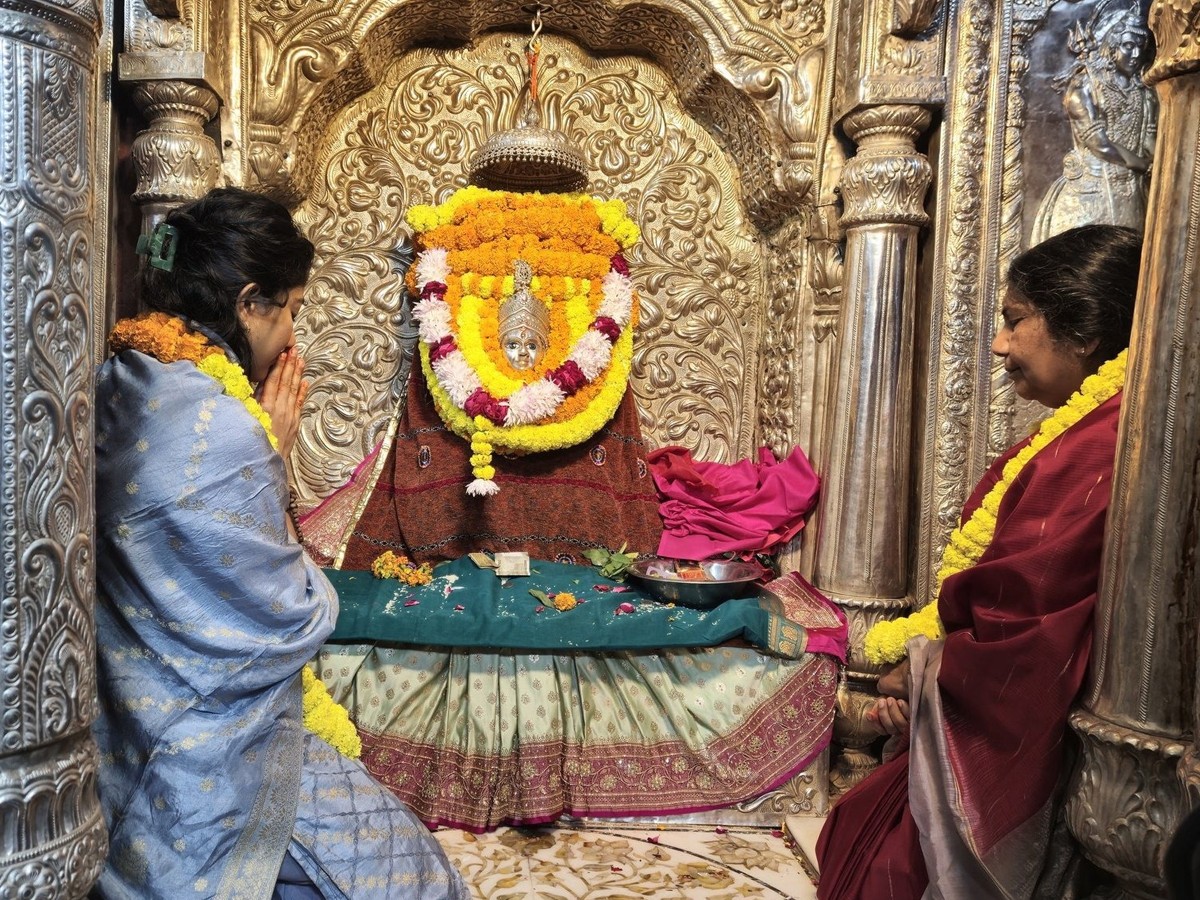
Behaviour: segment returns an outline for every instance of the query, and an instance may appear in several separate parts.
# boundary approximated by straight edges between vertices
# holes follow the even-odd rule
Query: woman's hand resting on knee
[[[892,736],[906,734],[909,729],[909,706],[908,699],[911,688],[910,660],[906,659],[880,676],[878,684],[879,693],[883,695],[866,714],[867,719],[879,728],[882,733]]]

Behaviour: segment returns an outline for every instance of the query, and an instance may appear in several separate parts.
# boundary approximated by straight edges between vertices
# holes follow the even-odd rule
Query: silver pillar
[[[844,752],[833,777],[835,786],[843,790],[860,780],[875,763],[864,749],[877,735],[861,718],[874,697],[869,687],[877,675],[862,656],[862,636],[873,623],[906,610],[908,573],[907,533],[911,459],[912,379],[911,365],[915,311],[917,241],[920,229],[928,221],[922,205],[932,176],[930,164],[914,143],[930,123],[930,112],[915,105],[883,105],[858,109],[842,120],[846,134],[858,144],[857,154],[846,163],[841,183],[846,244],[837,376],[828,403],[831,413],[825,456],[814,575],[816,585],[846,609],[851,624],[850,691],[843,693],[834,735]]]
[[[0,365],[0,531],[3,578],[0,624],[0,897],[84,897],[98,875],[107,851],[107,837],[97,795],[97,751],[88,729],[96,715],[94,600],[91,316],[96,269],[105,263],[94,255],[97,200],[93,122],[99,41],[105,15],[98,1],[0,3],[0,288],[3,344]]]
[[[1148,79],[1158,87],[1160,118],[1129,372],[1122,409],[1119,443],[1098,603],[1091,686],[1083,708],[1070,720],[1083,741],[1084,757],[1069,804],[1070,825],[1091,860],[1116,877],[1119,897],[1163,897],[1162,854],[1188,804],[1184,784],[1197,781],[1194,759],[1197,623],[1200,612],[1200,416],[1200,304],[1198,280],[1200,223],[1200,69],[1194,31],[1173,20],[1184,14],[1158,6],[1150,19],[1159,43],[1158,60]]]

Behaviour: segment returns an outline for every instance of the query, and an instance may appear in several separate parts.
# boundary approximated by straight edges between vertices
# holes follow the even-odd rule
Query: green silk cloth
[[[437,566],[432,584],[411,587],[393,579],[379,579],[369,572],[325,570],[339,594],[341,606],[331,643],[367,641],[473,649],[500,649],[537,652],[637,650],[716,646],[736,638],[776,656],[798,659],[806,649],[806,630],[786,618],[782,604],[772,596],[729,600],[708,611],[664,603],[637,589],[636,584],[623,585],[604,578],[592,567],[533,560],[530,576],[499,578],[493,570],[479,568],[467,557]],[[534,598],[531,589],[550,595],[568,591],[580,601],[574,608],[562,612]]]

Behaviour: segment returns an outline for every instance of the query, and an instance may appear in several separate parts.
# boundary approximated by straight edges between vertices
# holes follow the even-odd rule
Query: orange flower
[[[578,600],[571,592],[559,592],[554,595],[551,601],[555,609],[561,612],[570,610],[576,607]]]

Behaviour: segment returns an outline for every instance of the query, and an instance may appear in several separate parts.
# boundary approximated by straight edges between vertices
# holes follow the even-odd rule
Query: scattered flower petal
[[[616,615],[633,613],[636,611],[636,607],[631,603],[626,601],[619,604],[615,612]]]
[[[632,588],[628,586],[624,585],[619,585],[611,588],[613,593],[622,593],[631,592]]]
[[[458,604],[453,607],[454,611],[462,611],[466,608],[461,604]]]
[[[714,827],[714,831],[716,834],[723,835],[727,833],[727,829],[720,826]]]
[[[406,601],[403,605],[406,607],[410,607],[415,606],[420,604],[420,601],[415,599]]]
[[[593,589],[604,594],[613,590],[612,586],[606,585],[598,584],[593,586]]]

